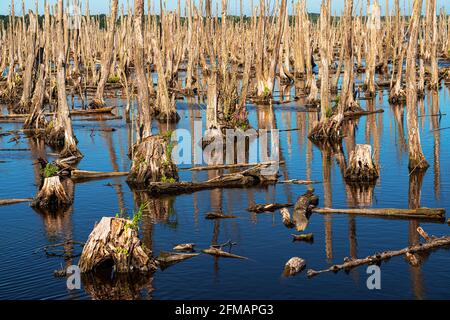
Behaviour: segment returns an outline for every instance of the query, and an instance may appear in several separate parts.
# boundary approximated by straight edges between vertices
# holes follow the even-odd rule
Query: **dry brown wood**
[[[247,210],[250,212],[258,213],[273,212],[280,209],[291,207],[294,205],[290,204],[257,204],[249,207]]]
[[[429,242],[411,246],[400,250],[392,251],[388,251],[372,255],[365,258],[357,259],[352,259],[346,258],[343,263],[338,265],[334,265],[330,268],[318,271],[311,269],[307,272],[308,277],[314,277],[323,273],[332,272],[337,272],[341,270],[350,270],[359,266],[367,264],[376,264],[394,257],[409,254],[413,255],[417,253],[426,252],[440,248],[444,247],[448,247],[450,244],[450,237],[446,236],[448,237],[434,238]]]
[[[138,232],[133,226],[132,221],[124,219],[104,217],[95,227],[91,233],[83,249],[79,264],[80,270],[83,273],[94,272],[106,268],[114,268],[115,273],[131,273],[135,272],[142,273],[152,272],[157,268],[148,248],[144,247],[138,237]]]
[[[12,205],[14,204],[25,203],[29,202],[30,203],[34,200],[30,198],[28,199],[6,199],[0,200],[0,206]]]
[[[307,234],[303,234],[301,235],[292,234],[293,239],[294,241],[305,242],[314,242],[314,235],[311,233]]]
[[[218,257],[236,259],[247,260],[247,258],[245,257],[229,253],[217,248],[211,247],[211,248],[203,250],[202,251],[203,253],[214,256]]]
[[[224,215],[223,213],[217,212],[213,212],[205,215],[205,219],[209,220],[226,219],[235,219],[236,217],[237,216],[229,215]]]
[[[383,208],[378,209],[374,208],[364,209],[365,208],[357,209],[342,209],[322,208],[313,209],[313,212],[321,214],[349,214],[360,215],[375,216],[394,217],[403,218],[420,219],[433,220],[431,219],[441,220],[445,219],[445,214],[446,210],[437,208],[434,209],[430,208],[406,209],[390,208]]]
[[[284,275],[287,277],[294,276],[302,271],[306,268],[306,261],[298,257],[293,257],[295,258],[292,258],[286,263],[284,271]]]
[[[75,181],[80,181],[80,180],[84,181],[91,180],[104,179],[114,177],[119,177],[128,176],[129,172],[100,172],[92,171],[76,170],[72,170],[71,173],[71,179]]]

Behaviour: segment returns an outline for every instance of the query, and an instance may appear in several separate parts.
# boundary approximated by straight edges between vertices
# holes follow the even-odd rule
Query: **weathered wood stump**
[[[134,146],[134,150],[133,163],[127,181],[130,185],[137,186],[147,186],[152,182],[164,182],[172,180],[177,181],[179,180],[177,168],[173,162],[171,156],[171,150],[170,143],[167,138],[160,136],[149,136],[140,143]]]
[[[37,209],[52,210],[50,211],[66,208],[71,206],[73,202],[73,197],[69,195],[62,183],[59,176],[52,176],[54,177],[45,178],[44,183],[41,189],[36,197],[32,202],[31,206]]]
[[[306,261],[298,257],[293,257],[295,258],[292,258],[286,263],[284,271],[284,276],[288,277],[293,276],[294,276],[305,269],[306,265]]]
[[[355,149],[350,156],[349,164],[344,176],[346,181],[351,182],[373,182],[377,180],[379,176],[378,169],[373,162],[372,157],[372,149],[370,145],[357,145]]]
[[[340,142],[342,139],[341,129],[342,123],[344,119],[344,114],[338,114],[333,116],[322,121],[317,122],[314,126],[309,135],[309,139],[315,142],[320,142],[326,140],[334,142]]]
[[[125,219],[104,217],[95,227],[91,234],[84,248],[80,259],[79,266],[82,273],[94,272],[103,269],[114,268],[115,273],[152,272],[157,268],[154,260],[151,256],[151,251],[143,246],[138,237],[138,231],[132,226],[132,221]]]

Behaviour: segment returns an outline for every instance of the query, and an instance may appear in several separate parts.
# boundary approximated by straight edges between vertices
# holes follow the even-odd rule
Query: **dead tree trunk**
[[[101,67],[101,75],[100,80],[98,84],[97,89],[94,100],[90,105],[90,108],[96,109],[97,108],[105,107],[105,103],[103,97],[105,86],[109,78],[112,62],[113,64],[114,44],[115,32],[116,28],[116,24],[118,9],[118,0],[111,0],[111,15],[109,23],[109,29],[106,43],[107,43],[104,54]]]
[[[66,54],[64,40],[63,0],[59,0],[58,3],[56,27],[57,47],[57,79],[58,103],[56,116],[53,119],[47,128],[48,133],[47,138],[47,143],[52,146],[63,150],[59,153],[62,158],[73,157],[82,158],[82,154],[77,147],[77,141],[73,131],[69,107],[67,101],[66,86],[65,82],[66,78]]]
[[[31,206],[37,209],[46,210],[54,212],[60,209],[68,208],[73,202],[73,198],[68,193],[62,183],[59,176],[54,176],[52,177],[45,178],[44,183],[41,189],[36,197],[33,201]]]
[[[130,220],[115,218],[108,218],[104,217],[95,227],[91,234],[83,250],[79,263],[80,271],[84,273],[99,271],[103,269],[113,269],[115,273],[134,273],[132,272],[143,273],[152,272],[156,270],[156,265],[151,252],[148,248],[144,247],[138,236],[137,227]]]
[[[410,23],[410,41],[409,41],[406,66],[406,85],[407,107],[408,144],[409,156],[409,171],[422,170],[428,169],[429,165],[423,153],[420,141],[420,136],[418,124],[417,99],[417,93],[416,88],[417,80],[416,69],[417,47],[421,11],[422,5],[422,0],[415,0],[414,5],[413,14]]]
[[[33,91],[33,70],[35,66],[36,49],[37,31],[37,20],[35,16],[31,10],[30,10],[28,15],[29,19],[29,25],[27,33],[28,34],[27,39],[28,44],[27,49],[27,54],[25,70],[23,77],[23,91],[21,99],[18,106],[13,110],[17,113],[29,113],[31,102],[32,95]]]

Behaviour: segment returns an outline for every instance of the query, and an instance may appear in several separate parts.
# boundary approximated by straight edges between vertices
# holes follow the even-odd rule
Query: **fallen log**
[[[71,177],[73,181],[87,181],[91,180],[104,179],[114,177],[121,177],[126,176],[130,173],[126,172],[102,172],[88,171],[78,170],[74,170],[72,171],[71,172]]]
[[[348,119],[356,117],[365,116],[375,114],[384,113],[384,110],[382,109],[377,109],[379,110],[369,111],[356,111],[348,112],[344,113],[344,119]]]
[[[192,258],[196,257],[200,255],[199,253],[176,253],[164,252],[160,252],[160,256],[156,258],[157,263],[158,262],[161,269],[165,269],[173,265]]]
[[[303,232],[307,228],[309,224],[309,220],[312,214],[312,210],[318,205],[319,201],[318,197],[314,195],[314,190],[308,190],[305,194],[299,197],[294,208],[294,212],[293,215],[292,220],[298,232]]]
[[[203,250],[202,251],[203,253],[214,256],[218,257],[236,259],[247,260],[248,258],[232,254],[221,250],[216,248],[211,247],[211,248]]]
[[[267,175],[263,174],[264,165],[254,167],[242,172],[222,175],[204,182],[200,182],[196,183],[192,182],[150,182],[146,190],[142,190],[152,195],[171,194],[179,194],[192,193],[204,190],[222,188],[220,189],[229,188],[244,188],[260,186],[265,186],[275,184],[278,178],[276,174],[272,175]]]
[[[17,204],[22,203],[31,202],[34,200],[30,198],[26,198],[28,199],[8,199],[0,200],[0,206],[3,206]]]
[[[88,116],[106,114],[111,114],[112,112],[116,107],[105,107],[103,108],[96,109],[80,110],[71,110],[70,113],[71,116]],[[31,115],[27,114],[9,114],[5,115],[0,115],[0,119],[3,120],[26,119]],[[56,114],[54,113],[44,113],[44,116],[53,116]]]
[[[308,270],[307,275],[310,278],[318,275],[323,273],[332,272],[336,273],[341,270],[350,270],[359,266],[367,264],[373,265],[392,258],[398,256],[409,254],[415,255],[414,254],[444,247],[450,246],[450,236],[445,237],[437,238],[434,237],[432,238],[428,242],[415,245],[399,250],[395,251],[388,251],[380,253],[375,254],[362,259],[355,259],[345,258],[343,264],[335,265],[327,269],[317,271],[315,270]]]
[[[446,210],[441,208],[429,208],[407,209],[386,208],[380,209],[373,208],[367,209],[363,208],[355,209],[342,209],[322,208],[313,209],[313,213],[326,214],[346,214],[357,215],[378,216],[389,217],[418,219],[441,220],[445,220],[445,214]]]
[[[256,205],[250,206],[247,210],[247,211],[255,213],[259,213],[272,212],[285,208],[291,207],[294,205],[290,204],[258,204]]]
[[[247,164],[241,163],[243,164],[222,165],[205,166],[188,168],[181,168],[178,170],[187,171],[194,171],[192,172],[199,171],[207,171],[225,169],[233,169],[238,168],[253,167],[262,165],[267,166],[265,165],[282,164],[286,163],[284,162],[280,162],[270,161],[272,162],[256,163]]]
[[[282,221],[285,226],[290,229],[294,228],[295,227],[295,223],[294,222],[291,218],[289,210],[286,208],[282,208],[280,211],[282,217]]]
[[[205,219],[209,220],[226,219],[235,219],[236,217],[237,216],[229,215],[225,215],[221,213],[208,213],[207,215],[206,213]]]

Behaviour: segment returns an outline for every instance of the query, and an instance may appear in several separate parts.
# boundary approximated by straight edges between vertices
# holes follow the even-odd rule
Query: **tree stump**
[[[73,197],[70,196],[62,184],[59,176],[55,176],[53,177],[45,178],[43,186],[34,200],[31,206],[37,209],[51,210],[55,210],[70,207],[73,202]]]
[[[318,122],[316,122],[314,126],[309,135],[309,139],[315,142],[329,141],[338,143],[342,140],[342,136],[341,131],[342,123],[344,119],[344,114],[337,114],[329,118],[326,118]]]
[[[351,182],[373,182],[377,180],[379,176],[378,169],[373,162],[372,157],[372,149],[370,145],[357,145],[355,149],[350,156],[349,164],[344,176],[346,181]]]
[[[139,186],[147,186],[152,182],[167,182],[173,180],[174,182],[179,180],[178,173],[176,165],[172,162],[170,142],[165,138],[161,136],[149,136],[134,147],[133,163],[127,181],[130,185]]]
[[[132,221],[118,218],[110,218],[104,217],[95,227],[91,234],[83,250],[79,263],[80,271],[84,273],[92,272],[104,269],[113,268],[115,273],[128,273],[139,272],[143,273],[155,271],[156,267],[155,263],[151,256],[151,251],[143,247],[141,242],[138,237],[138,231],[132,226]]]

